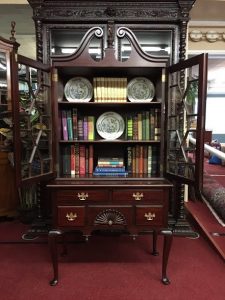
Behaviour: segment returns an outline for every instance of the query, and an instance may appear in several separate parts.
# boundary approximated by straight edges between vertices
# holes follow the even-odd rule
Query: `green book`
[[[146,111],[145,118],[145,136],[146,140],[149,140],[150,138],[150,111]]]
[[[128,140],[132,140],[133,138],[133,119],[131,115],[127,116],[127,138]]]
[[[71,110],[67,110],[66,114],[67,116],[67,122],[68,134],[68,138],[69,140],[73,140],[73,127],[72,118],[72,114]]]

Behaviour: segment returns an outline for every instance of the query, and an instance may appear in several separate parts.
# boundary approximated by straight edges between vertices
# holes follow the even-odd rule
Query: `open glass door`
[[[205,107],[206,101],[207,79],[207,54],[202,54],[169,67],[168,72],[169,82],[169,86],[167,114],[167,138],[166,136],[167,145],[166,170],[168,175],[173,179],[178,180],[178,182],[188,184],[193,184],[198,191],[202,190],[203,172],[204,146]]]
[[[39,62],[32,60],[18,54],[18,60],[14,70],[17,75],[18,86],[15,86],[14,115],[15,124],[14,128],[15,138],[15,143],[14,141],[16,151],[14,152],[15,160],[17,185],[39,182],[49,178],[53,176],[53,160],[52,149],[53,145],[52,124],[52,114],[50,97],[51,95],[51,73],[49,67]]]

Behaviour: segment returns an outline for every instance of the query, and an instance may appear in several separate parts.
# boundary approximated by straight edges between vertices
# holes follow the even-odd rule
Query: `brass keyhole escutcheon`
[[[69,212],[71,213],[67,213],[66,217],[68,220],[69,221],[73,221],[77,218],[77,214],[75,213]]]
[[[144,215],[147,220],[148,221],[152,221],[155,217],[155,213],[147,212],[149,213],[145,213],[145,215]]]
[[[137,192],[138,193],[133,193],[133,195],[132,195],[134,199],[138,201],[142,199],[144,197],[143,193]]]
[[[79,199],[79,200],[83,201],[87,199],[88,195],[88,193],[87,193],[81,192],[83,193],[78,193],[77,196]]]

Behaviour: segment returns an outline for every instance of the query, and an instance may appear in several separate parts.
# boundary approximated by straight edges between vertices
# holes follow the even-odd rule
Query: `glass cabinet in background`
[[[0,216],[5,218],[9,218],[13,217],[17,215],[18,197],[17,191],[15,187],[15,181],[14,164],[13,153],[14,149],[13,144],[13,97],[14,84],[12,70],[11,68],[14,61],[14,54],[17,49],[18,44],[7,40],[2,38],[0,41],[0,175],[1,179],[0,184]]]

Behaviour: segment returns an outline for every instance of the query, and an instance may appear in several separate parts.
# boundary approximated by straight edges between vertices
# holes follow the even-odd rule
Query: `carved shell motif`
[[[94,222],[95,225],[116,225],[126,225],[126,220],[123,214],[120,212],[116,210],[112,209],[108,209],[104,210],[97,215]]]

